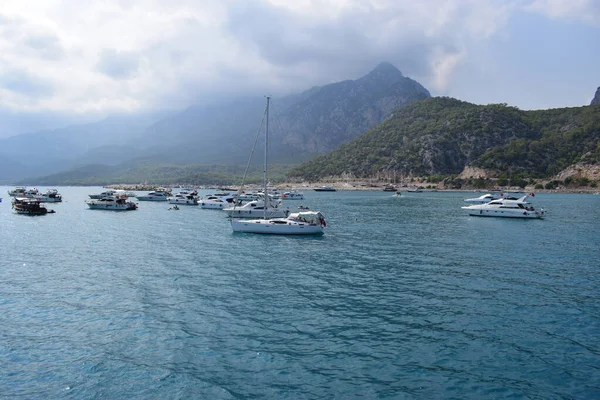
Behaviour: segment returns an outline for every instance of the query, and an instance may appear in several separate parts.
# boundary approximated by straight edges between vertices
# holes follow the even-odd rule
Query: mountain
[[[413,101],[430,98],[429,92],[417,82],[406,77],[392,64],[382,63],[362,78],[312,88],[303,92],[272,101],[270,135],[271,159],[273,163],[297,164],[306,161],[315,155],[328,152],[388,118],[399,108]],[[69,149],[70,157],[64,158],[64,153],[58,149],[52,153],[57,155],[56,164],[62,167],[68,159],[72,168],[83,166],[85,161],[96,164],[114,165],[116,161],[126,163],[136,159],[152,160],[158,164],[173,165],[211,164],[234,165],[246,164],[264,113],[264,98],[258,97],[241,98],[226,104],[215,104],[207,106],[193,106],[155,122],[143,130],[133,129],[121,134],[117,140],[107,141],[88,146],[83,154],[81,147]],[[74,147],[71,141],[61,142],[62,148]],[[255,160],[260,160],[260,150],[256,151]],[[50,141],[46,146],[54,146],[54,142]],[[69,172],[69,168],[63,168],[64,172]],[[49,173],[59,172],[56,168]]]
[[[600,87],[598,87],[596,91],[595,95],[590,104],[591,105],[600,105]]]
[[[350,80],[312,88],[302,93],[273,100],[272,105],[271,145],[276,161],[305,160],[316,154],[325,153],[383,121],[396,109],[410,102],[430,97],[429,92],[417,82],[403,76],[397,68],[388,63],[382,63],[368,74],[356,80]],[[185,163],[238,163],[246,161],[262,117],[265,102],[259,98],[244,98],[228,104],[199,107],[192,107],[167,119],[158,122],[149,128],[145,139],[158,160]]]
[[[342,145],[332,152],[295,168],[290,173],[290,177],[312,180],[319,180],[329,177],[353,176],[359,178],[365,178],[383,174],[390,176],[426,176],[459,174],[468,166],[478,167],[495,171],[534,178],[550,176],[575,163],[582,162],[593,164],[600,162],[600,107],[583,107],[533,111],[524,111],[503,104],[477,105],[445,97],[438,97],[412,103],[396,111],[393,117],[350,142]]]
[[[28,133],[14,136],[0,140],[0,181],[9,182],[29,176],[39,176],[42,172],[49,174],[81,165],[97,163],[113,165],[130,159],[140,146],[135,144],[140,142],[140,137],[153,122],[164,117],[164,112],[156,113],[111,116],[95,123],[69,126],[65,128]],[[121,145],[120,151],[115,149]]]

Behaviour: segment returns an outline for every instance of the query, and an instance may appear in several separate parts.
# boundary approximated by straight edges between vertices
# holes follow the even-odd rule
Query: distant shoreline
[[[567,188],[545,189],[536,189],[530,186],[524,188],[514,187],[492,188],[476,188],[472,187],[458,188],[452,188],[434,187],[430,184],[417,184],[412,185],[394,186],[396,191],[405,192],[412,190],[418,189],[424,192],[472,192],[511,191],[527,193],[560,193],[589,194],[600,193],[600,188]],[[286,182],[272,186],[272,188],[281,191],[295,190],[300,191],[313,191],[316,189],[327,186],[333,187],[337,191],[382,191],[390,183],[371,183],[363,181],[356,181],[352,182],[316,182],[306,183],[308,182],[296,183]],[[192,187],[202,189],[209,189],[233,191],[237,191],[238,187],[234,185],[203,185],[199,186],[193,185],[162,185],[140,184],[111,184],[103,187],[114,189],[126,190],[151,191],[161,187],[177,188],[178,187]],[[245,185],[245,190],[258,190],[262,189],[262,185]]]

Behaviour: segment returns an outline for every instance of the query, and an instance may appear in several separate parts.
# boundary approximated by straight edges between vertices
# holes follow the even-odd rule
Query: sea
[[[5,187],[0,187],[0,358],[0,399],[579,399],[600,399],[600,195],[540,193],[531,199],[536,207],[546,209],[546,218],[538,220],[469,217],[461,207],[465,198],[481,195],[473,192],[404,192],[399,196],[381,191],[304,192],[306,200],[285,202],[294,210],[301,204],[324,213],[328,227],[321,237],[296,237],[233,233],[224,212],[183,205],[175,212],[165,203],[139,202],[139,210],[120,212],[87,209],[87,194],[102,192],[102,187],[59,187],[64,202],[46,205],[57,212],[40,217],[15,214]]]

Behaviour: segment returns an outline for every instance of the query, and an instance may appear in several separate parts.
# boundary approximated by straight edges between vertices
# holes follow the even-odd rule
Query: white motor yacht
[[[467,206],[463,206],[462,209],[467,210],[469,215],[474,216],[494,217],[515,218],[529,218],[527,219],[544,218],[545,211],[542,207],[539,211],[534,209],[533,205],[527,201],[528,196],[527,195],[515,200],[511,200],[502,198],[494,200],[484,204],[475,204]]]
[[[149,194],[141,195],[136,195],[136,198],[140,201],[168,201],[169,195],[167,192],[163,191],[154,191],[152,192],[147,193]]]
[[[494,193],[488,193],[478,197],[465,199],[464,201],[473,204],[482,204],[489,203],[490,201],[499,199],[502,197],[498,194]]]
[[[25,193],[29,190],[27,188],[22,186],[18,186],[11,190],[8,190],[8,195],[12,197],[25,197]]]
[[[199,201],[199,203],[200,207],[204,209],[223,209],[231,206],[231,204],[225,200],[217,196],[207,196],[203,198]]]
[[[326,226],[326,222],[323,216],[320,212],[305,211],[305,212],[292,213],[284,218],[240,220],[235,219],[231,221],[232,228],[234,232],[256,233],[268,234],[291,235],[322,235]]]
[[[95,194],[89,194],[90,199],[101,199],[107,197],[115,196],[116,192],[115,190],[108,190],[103,192]]]
[[[168,199],[170,204],[189,205],[198,205],[198,199],[195,195],[191,194],[183,194],[179,193],[169,198]]]
[[[284,218],[289,214],[289,210],[278,206],[280,205],[271,201],[265,212],[265,204],[263,200],[254,200],[242,205],[225,208],[223,210],[227,212],[228,216],[236,218],[268,218],[266,219],[275,218]]]
[[[118,211],[135,210],[137,209],[137,205],[133,202],[129,201],[128,202],[126,197],[109,196],[98,199],[94,199],[86,200],[85,202],[90,209],[98,209]]]
[[[58,193],[57,189],[48,189],[47,191],[43,193],[39,193],[39,191],[37,195],[28,196],[26,197],[34,198],[41,202],[62,202],[62,196]]]

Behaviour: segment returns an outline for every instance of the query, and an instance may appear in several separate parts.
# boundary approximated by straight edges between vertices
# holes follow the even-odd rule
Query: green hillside
[[[600,107],[593,106],[535,111],[524,111],[503,104],[477,105],[445,97],[437,97],[415,102],[400,109],[388,120],[328,154],[321,156],[290,171],[289,178],[300,178],[314,181],[334,176],[349,175],[358,178],[369,178],[382,173],[418,176],[449,175],[458,174],[468,165],[534,178],[548,177],[577,162],[597,163],[600,158]]]

